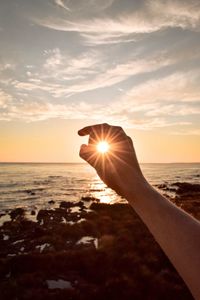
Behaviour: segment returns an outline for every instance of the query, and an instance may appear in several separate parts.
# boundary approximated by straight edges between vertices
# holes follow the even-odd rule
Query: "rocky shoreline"
[[[50,209],[40,211],[35,215],[36,221],[27,220],[24,209],[18,208],[10,212],[10,221],[5,222],[0,228],[0,291],[1,299],[88,299],[125,299],[193,299],[185,285],[144,224],[128,204],[115,204],[111,205],[99,203],[97,199],[84,197],[76,203],[62,201],[58,208],[52,201]],[[166,192],[173,192],[176,196],[171,200],[200,220],[200,184],[175,183],[170,186],[165,184],[156,187]]]

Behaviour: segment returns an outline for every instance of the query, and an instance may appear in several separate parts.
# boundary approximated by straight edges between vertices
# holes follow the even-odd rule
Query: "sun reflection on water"
[[[117,198],[119,197],[119,201],[116,201],[116,193],[105,185],[100,179],[96,176],[93,180],[89,187],[89,189],[88,191],[90,195],[91,196],[95,198],[100,200],[100,203],[104,203],[111,204],[118,202],[122,202],[122,201],[118,195]]]

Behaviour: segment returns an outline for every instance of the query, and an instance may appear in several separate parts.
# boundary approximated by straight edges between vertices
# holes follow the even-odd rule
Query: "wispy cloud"
[[[170,134],[175,135],[189,136],[193,135],[196,136],[200,136],[200,129],[187,129],[183,130],[184,129],[176,131],[175,130],[170,132]]]
[[[41,19],[35,18],[35,22],[42,26],[44,26],[55,30],[77,32],[83,37],[88,45],[95,45],[109,43],[123,42],[131,40],[130,35],[134,34],[149,33],[168,28],[179,27],[184,29],[199,30],[200,20],[200,4],[198,0],[195,1],[167,0],[165,2],[152,0],[147,0],[136,6],[133,1],[132,10],[129,3],[130,10],[126,9],[126,3],[124,6],[120,6],[120,10],[115,10],[115,15],[109,12],[105,13],[105,10],[111,5],[115,5],[115,1],[108,1],[108,5],[106,6],[104,0],[100,6],[100,1],[84,1],[85,5],[81,5],[78,9],[78,13],[71,14],[61,17],[55,15],[50,17],[44,17]],[[76,6],[74,7],[73,1],[68,1],[68,9],[73,11]],[[60,6],[65,8],[64,1],[58,0]],[[94,14],[96,8],[98,11],[98,15]],[[100,9],[101,7],[103,11],[103,14]]]
[[[71,80],[84,78],[84,77],[97,72],[99,68],[99,64],[102,64],[102,56],[99,52],[95,51],[89,51],[77,56],[78,57],[71,56],[67,54],[63,55],[58,47],[50,51],[46,51],[45,54],[47,54],[47,58],[43,66],[44,67],[46,76],[42,77],[52,77],[56,78],[60,80]]]
[[[15,64],[9,63],[3,63],[5,64],[0,64],[0,72],[2,72],[8,70],[14,70],[16,66]]]
[[[27,9],[26,20],[20,18],[20,22],[33,20],[34,25],[27,29],[35,36],[39,36],[36,46],[30,38],[30,47],[27,43],[27,53],[18,51],[11,60],[5,58],[5,63],[0,64],[1,77],[0,82],[0,120],[6,120],[19,119],[27,122],[55,118],[92,120],[101,122],[102,120],[115,124],[120,124],[127,127],[145,130],[168,127],[170,132],[171,127],[177,127],[177,132],[198,132],[191,126],[200,126],[196,118],[200,112],[200,66],[199,62],[200,54],[200,2],[196,0],[173,0],[160,1],[146,0],[142,1],[94,0],[79,1],[69,0],[50,0],[43,2],[41,11],[30,1],[24,9]],[[21,35],[19,41],[26,42]]]
[[[80,15],[81,14],[85,12],[91,12],[95,13],[96,12],[98,13],[103,11],[108,8],[113,4],[115,0],[100,0],[102,1],[96,0],[87,0],[83,1],[65,0],[53,0],[54,3],[63,8],[69,11],[75,12],[75,13]]]
[[[1,89],[0,90],[0,108],[2,109],[6,109],[9,105],[11,101],[13,98],[12,96]]]
[[[191,104],[191,102],[184,104],[177,102],[166,104],[162,102],[163,103],[159,102],[161,103],[157,103],[155,108],[146,112],[145,115],[154,117],[157,116],[163,116],[161,115],[168,116],[180,116],[199,115],[200,113],[200,104],[194,103]]]
[[[28,72],[28,78],[26,82],[17,80],[13,81],[12,84],[15,88],[22,91],[24,90],[28,91],[37,90],[46,91],[50,93],[55,97],[68,97],[72,95],[95,90],[102,88],[110,87],[126,80],[134,76],[139,74],[151,72],[167,66],[174,62],[164,56],[158,57],[155,56],[144,59],[133,58],[125,63],[113,64],[108,64],[108,62],[104,61],[104,57],[96,51],[87,52],[77,57],[68,57],[63,55],[57,47],[51,51],[46,52],[47,58],[40,71],[40,75]]]
[[[106,56],[101,52],[94,50],[87,51],[77,57],[62,53],[58,47],[51,50],[45,51],[45,60],[44,64],[40,66],[40,74],[29,71],[27,73],[28,77],[26,82],[17,80],[12,82],[13,86],[19,90],[40,90],[49,92],[54,97],[68,97],[73,95],[96,90],[102,88],[108,88],[125,81],[136,75],[146,74],[154,72],[179,63],[185,59],[180,54],[177,58],[173,53],[163,52],[157,52],[152,55],[148,55],[144,58],[132,55],[126,58],[126,62],[111,63],[106,60]],[[159,85],[157,79],[148,81],[145,85],[136,86],[131,90],[127,92],[127,98],[133,97],[141,101],[150,101],[150,96],[154,102],[157,99],[164,99],[174,98],[179,99],[180,97],[186,101],[193,101],[199,98],[199,73],[195,71],[190,72],[173,74],[166,79],[162,77],[159,81]],[[187,51],[184,56],[187,57]]]
[[[70,9],[65,3],[63,0],[55,0],[55,4],[61,7],[62,8],[63,8],[68,11],[70,11]]]
[[[24,120],[28,122],[32,122],[41,120],[45,120],[53,118],[72,119],[80,119],[85,120],[89,119],[101,122],[102,120],[126,127],[133,128],[141,130],[151,130],[157,128],[162,128],[176,126],[187,126],[192,124],[188,121],[178,120],[170,120],[164,116],[148,117],[143,115],[139,116],[132,111],[128,116],[126,111],[122,109],[122,107],[113,104],[110,108],[99,104],[89,104],[84,102],[78,103],[58,104],[54,103],[42,102],[23,102],[16,106],[12,106],[8,108],[6,112],[0,114],[0,119],[3,120],[17,119]]]
[[[150,80],[143,84],[139,85],[131,90],[127,92],[126,99],[137,99],[137,102],[144,103],[160,101],[161,102],[165,101],[188,102],[200,101],[200,91],[199,87],[200,71],[198,70],[192,70],[194,71],[178,72],[174,73],[168,76],[163,78],[159,78]]]

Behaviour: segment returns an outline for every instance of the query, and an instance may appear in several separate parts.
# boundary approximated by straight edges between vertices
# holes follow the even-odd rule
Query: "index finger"
[[[81,136],[89,135],[94,132],[100,132],[105,129],[108,129],[110,126],[106,123],[102,123],[104,124],[99,124],[87,126],[83,128],[78,131],[78,134]]]

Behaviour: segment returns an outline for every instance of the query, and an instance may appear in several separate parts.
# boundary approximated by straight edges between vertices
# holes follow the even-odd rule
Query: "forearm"
[[[138,213],[166,254],[172,262],[190,289],[196,299],[200,300],[200,285],[199,281],[200,275],[200,223],[166,199],[150,186],[144,178],[139,166],[131,138],[126,135],[122,128],[115,126],[111,126],[107,124],[99,124],[88,126],[80,130],[79,135],[89,135],[88,145],[82,145],[80,151],[80,156],[96,169],[99,176],[108,186],[127,199],[134,209]],[[99,139],[104,139],[111,143],[111,149],[103,156],[96,151],[94,145],[98,145]]]
[[[196,299],[200,299],[200,285],[199,281],[200,275],[200,223],[188,214],[176,206],[161,195],[145,181],[137,184],[137,194],[133,190],[133,193],[129,192],[127,199],[131,205],[140,216],[164,251],[176,268],[179,273],[187,284],[193,295]],[[139,188],[141,192],[138,192]]]

